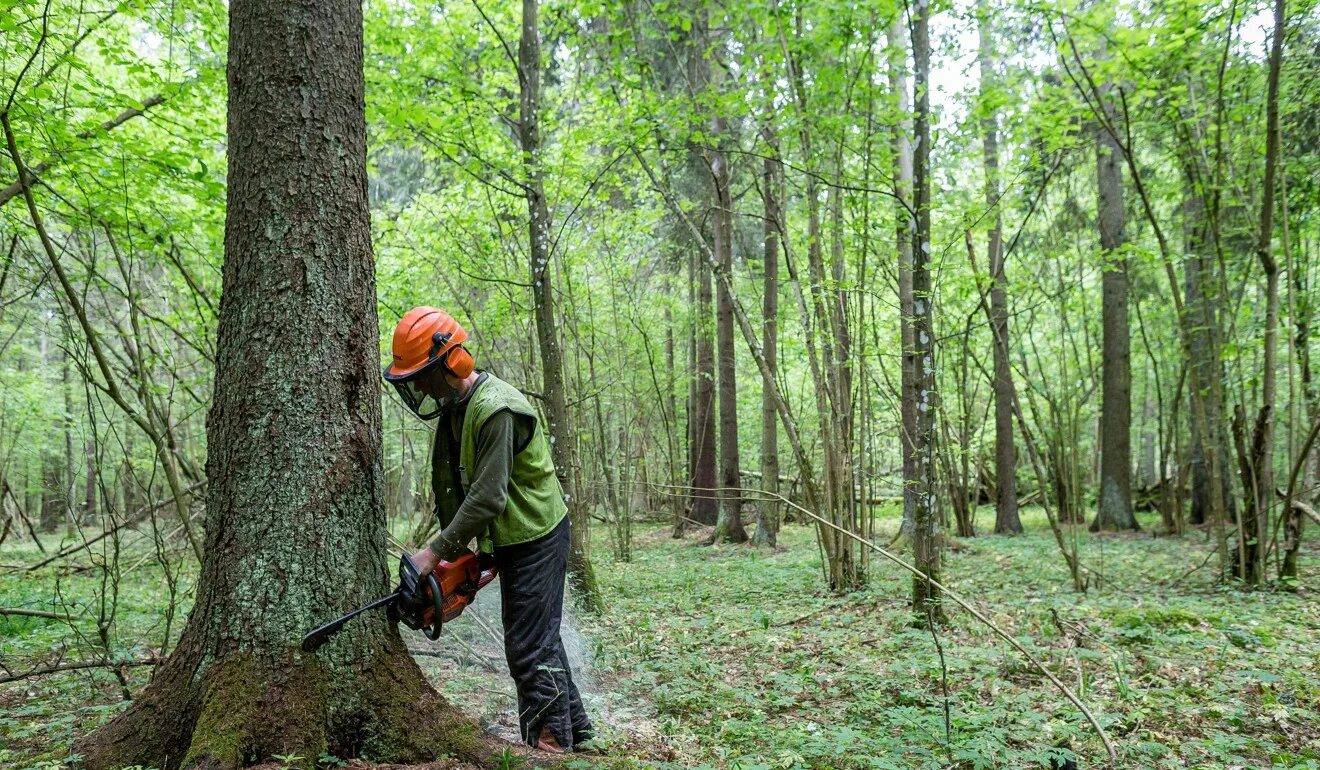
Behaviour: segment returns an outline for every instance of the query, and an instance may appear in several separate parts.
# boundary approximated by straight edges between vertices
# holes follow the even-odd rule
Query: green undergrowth
[[[597,571],[607,608],[603,615],[580,620],[581,680],[612,756],[608,766],[748,770],[811,768],[1044,768],[1074,757],[1082,769],[1104,766],[1105,749],[1085,719],[1044,677],[970,614],[949,603],[947,625],[932,633],[915,625],[907,604],[910,577],[882,559],[869,564],[869,590],[839,597],[825,591],[812,528],[788,525],[777,551],[670,539],[668,525],[638,525],[631,562],[612,562],[604,531],[596,531]],[[1047,664],[1093,710],[1117,747],[1120,768],[1320,768],[1320,539],[1312,527],[1303,553],[1301,591],[1245,591],[1215,584],[1212,548],[1201,532],[1175,538],[1077,533],[1090,586],[1086,594],[1072,593],[1063,561],[1039,511],[1028,510],[1026,536],[964,538],[945,554],[945,581]],[[96,565],[113,554],[97,552],[34,573],[0,570],[0,606],[75,613],[78,621],[0,616],[0,661],[12,674],[53,663],[106,656],[96,616],[115,586]],[[124,687],[111,670],[94,668],[0,684],[0,768],[58,768],[72,740],[124,708]],[[435,684],[488,727],[516,735],[513,700],[495,638],[466,614],[433,646],[408,633],[409,645],[432,653],[419,659]],[[133,661],[153,657],[182,630],[193,574],[181,575],[168,641],[164,611],[170,595],[158,566],[126,542],[114,620],[104,630],[111,659]],[[0,565],[32,563],[40,557],[32,544],[11,541],[0,547]],[[146,683],[149,667],[122,669],[130,693]],[[898,523],[887,510],[878,523],[883,543]],[[481,610],[488,626],[498,629],[496,604]]]
[[[743,546],[702,547],[668,538],[668,528],[640,528],[634,561],[599,570],[610,610],[594,627],[598,661],[623,675],[620,687],[652,702],[678,755],[669,767],[770,768],[1043,768],[1073,757],[1081,767],[1103,767],[1105,749],[1079,711],[1020,656],[969,613],[948,604],[949,624],[937,631],[945,666],[930,631],[915,627],[907,602],[911,581],[900,569],[882,560],[870,564],[870,590],[841,597],[825,593],[812,530],[790,525],[776,554]],[[945,557],[945,578],[964,598],[1029,649],[1082,698],[1108,731],[1124,768],[1320,768],[1320,611],[1312,593],[1249,592],[1214,586],[1212,565],[1178,580],[1211,553],[1204,536],[1078,535],[1092,587],[1086,595],[1069,591],[1068,575],[1039,510],[1026,512],[1027,536],[967,538]],[[1317,537],[1310,537],[1304,563],[1304,586],[1320,580]],[[946,736],[943,690],[948,686],[949,722]]]

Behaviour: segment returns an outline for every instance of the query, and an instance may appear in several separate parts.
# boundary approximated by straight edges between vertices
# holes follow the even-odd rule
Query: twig
[[[482,627],[497,644],[503,644],[503,638],[493,630],[493,629],[477,611],[468,613],[474,618],[478,625]]]
[[[933,603],[927,603],[927,624],[937,651],[941,667],[941,685],[943,696],[943,707],[945,738],[945,751],[950,765],[954,764],[951,742],[951,709],[947,677],[948,671],[941,643],[937,633],[937,625],[933,609]]]
[[[139,522],[145,515],[158,508],[170,504],[173,500],[161,500],[145,506],[123,521],[93,538],[75,546],[68,547],[45,559],[26,568],[26,571],[34,571],[49,564],[54,561],[61,559],[85,549],[110,536],[122,528]],[[203,486],[206,482],[199,482],[183,490],[187,493],[191,493]]]
[[[469,645],[457,636],[450,636],[449,639],[458,643],[480,667],[491,673],[500,673],[498,669],[484,657],[480,655]],[[408,653],[414,656],[441,658],[451,658],[456,656],[451,652],[413,648],[409,648]]]
[[[94,129],[81,132],[75,138],[81,140],[90,139],[98,133],[108,132],[128,121],[144,114],[148,110],[163,103],[167,98],[162,94],[156,94],[147,98],[140,107],[131,107],[124,110],[114,117],[103,122]],[[0,208],[12,199],[22,193],[23,185],[21,180],[17,180],[0,189]],[[27,169],[30,180],[39,177],[55,165],[55,160],[42,161]]]
[[[14,495],[7,481],[2,481],[3,486],[0,489],[0,511],[3,511],[3,497],[7,495],[13,502],[15,507],[15,511],[25,526],[29,534],[32,538],[38,549],[43,554],[47,553],[45,547],[41,542],[39,537],[31,521]]]

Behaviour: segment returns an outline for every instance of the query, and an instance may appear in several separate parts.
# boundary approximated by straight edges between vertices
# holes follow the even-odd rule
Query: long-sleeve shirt
[[[530,442],[532,427],[516,419],[510,412],[500,412],[487,419],[477,436],[475,451],[475,463],[467,489],[458,488],[458,507],[452,519],[429,543],[429,547],[440,558],[450,560],[459,557],[473,538],[479,537],[492,520],[505,511],[513,457]],[[484,381],[484,374],[466,397],[441,416],[437,430],[449,431],[447,442],[437,441],[436,452],[445,444],[455,449],[449,458],[450,472],[457,488],[456,453],[466,413],[467,400]]]

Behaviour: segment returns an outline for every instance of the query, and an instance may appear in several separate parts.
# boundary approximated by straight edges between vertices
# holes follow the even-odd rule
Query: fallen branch
[[[23,608],[6,608],[0,607],[0,615],[5,616],[21,616],[60,620],[71,621],[75,619],[73,616],[61,613]]]
[[[1290,502],[1290,507],[1305,515],[1320,526],[1320,513],[1311,505],[1302,500],[1293,497]],[[1287,501],[1290,494],[1276,488],[1276,496],[1281,500]]]
[[[12,682],[28,678],[67,671],[100,668],[120,669],[130,667],[153,666],[160,662],[159,658],[144,659],[127,661],[90,661],[66,664],[61,664],[35,668],[23,673],[0,677],[0,684]]]

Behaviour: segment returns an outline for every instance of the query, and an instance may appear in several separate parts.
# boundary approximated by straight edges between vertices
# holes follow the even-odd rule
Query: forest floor
[[[1048,682],[969,614],[955,608],[936,637],[910,623],[910,577],[883,561],[870,564],[870,589],[841,597],[824,591],[813,531],[806,526],[786,525],[777,552],[742,546],[700,546],[696,535],[673,541],[666,525],[635,526],[632,560],[614,561],[604,531],[597,531],[595,558],[607,609],[603,615],[565,624],[577,679],[616,766],[747,770],[811,768],[1033,768],[1075,755],[1081,768],[1103,767],[1104,748],[1084,719]],[[1302,559],[1301,592],[1247,591],[1215,584],[1213,550],[1202,533],[1170,537],[1076,534],[1092,581],[1086,595],[1070,591],[1065,567],[1039,510],[1026,511],[1027,536],[962,539],[946,554],[945,579],[1049,665],[1099,716],[1119,751],[1121,768],[1320,768],[1320,534],[1311,527]],[[0,685],[0,767],[56,769],[71,739],[123,708],[122,684],[107,670],[93,668]],[[408,637],[434,683],[495,734],[514,735],[512,695],[499,652],[497,598],[484,592],[481,602],[434,643]],[[117,660],[146,659],[170,626],[176,634],[184,613],[167,620],[160,611],[169,601],[158,568],[137,562],[130,543],[121,555],[118,620],[109,639]],[[17,673],[55,661],[63,647],[91,657],[98,643],[95,623],[34,618],[0,616],[0,663]],[[69,608],[94,607],[104,589],[98,569],[70,573],[69,565],[28,574],[0,569],[0,606],[51,609],[55,595]],[[33,545],[10,543],[0,547],[0,565],[31,563],[38,557]],[[896,512],[886,510],[880,524],[882,543],[897,525]],[[124,669],[130,689],[145,682],[146,667]]]

